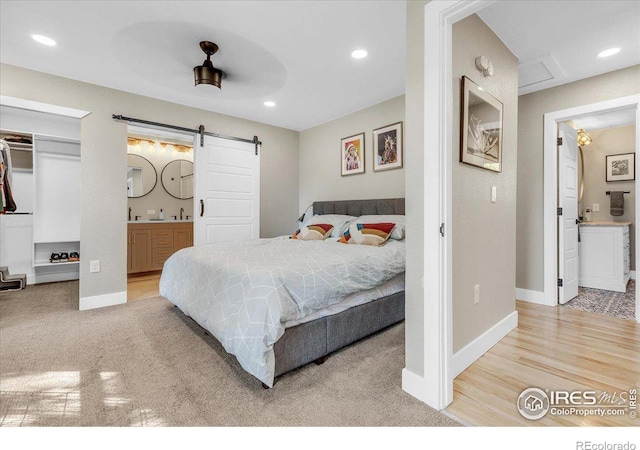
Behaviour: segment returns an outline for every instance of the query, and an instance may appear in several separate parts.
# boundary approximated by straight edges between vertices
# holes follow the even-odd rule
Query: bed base
[[[275,362],[275,373],[276,377],[309,363],[314,362],[319,365],[324,363],[330,354],[346,346],[404,320],[405,293],[402,291],[346,310],[337,314],[321,318],[286,329],[284,335],[274,344]],[[268,388],[267,384],[261,383],[264,388]]]

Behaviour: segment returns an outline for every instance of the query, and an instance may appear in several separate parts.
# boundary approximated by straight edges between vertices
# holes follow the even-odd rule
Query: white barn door
[[[194,245],[218,242],[258,239],[260,234],[260,151],[256,152],[255,143],[250,143],[208,136],[204,135],[204,146],[200,147],[200,135],[197,135],[194,147],[194,179],[195,183],[194,202]]]
[[[559,123],[558,128],[558,136],[561,140],[558,144],[558,203],[562,210],[562,214],[558,216],[558,278],[562,280],[559,287],[559,303],[564,304],[578,295],[579,248],[578,243],[579,230],[578,219],[578,151],[576,131],[564,123]]]

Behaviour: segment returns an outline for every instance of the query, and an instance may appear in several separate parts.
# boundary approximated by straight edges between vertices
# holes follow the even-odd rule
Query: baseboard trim
[[[546,305],[544,292],[537,291],[524,289],[516,288],[516,299],[533,303],[539,304]]]
[[[425,382],[423,377],[416,374],[410,371],[403,367],[402,374],[402,389],[409,394],[421,401],[426,403]]]
[[[81,310],[86,310],[105,307],[114,305],[123,304],[127,302],[127,290],[122,292],[113,293],[87,297],[80,297],[79,308]]]
[[[497,323],[492,327],[453,355],[452,362],[453,377],[456,377],[470,366],[474,362],[479,358],[511,331],[518,326],[518,312],[514,311]]]

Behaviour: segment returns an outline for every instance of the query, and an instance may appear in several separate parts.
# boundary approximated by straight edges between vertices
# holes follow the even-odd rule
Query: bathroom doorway
[[[127,152],[128,161],[127,172],[127,198],[128,202],[127,221],[127,300],[131,301],[155,297],[159,296],[159,281],[164,262],[174,253],[183,248],[193,246],[193,198],[194,164],[193,135],[177,133],[165,130],[128,125]]]
[[[635,240],[637,192],[635,177],[635,158],[638,146],[638,96],[624,98],[545,114],[545,235],[555,235],[557,239],[545,239],[545,302],[631,320],[638,320],[638,304],[635,286],[637,244]]]

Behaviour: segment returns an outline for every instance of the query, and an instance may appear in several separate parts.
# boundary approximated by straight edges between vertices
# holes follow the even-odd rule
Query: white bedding
[[[405,290],[405,272],[397,275],[385,283],[374,288],[364,291],[355,293],[348,296],[343,300],[337,303],[317,311],[307,316],[300,319],[291,320],[284,323],[284,327],[288,328],[345,311],[350,308],[364,304],[374,300],[394,294]]]
[[[273,385],[275,363],[272,345],[282,336],[286,325],[300,321],[322,309],[338,304],[354,293],[369,290],[384,284],[405,270],[405,246],[403,241],[390,240],[384,246],[348,245],[330,241],[300,241],[283,238],[201,245],[180,250],[165,262],[160,282],[160,293],[215,336],[229,353],[234,354],[244,369],[269,386]]]

